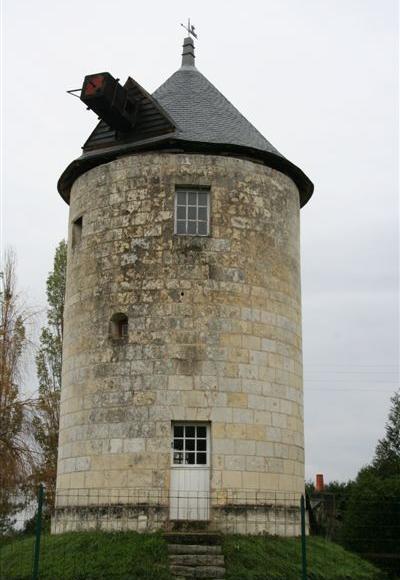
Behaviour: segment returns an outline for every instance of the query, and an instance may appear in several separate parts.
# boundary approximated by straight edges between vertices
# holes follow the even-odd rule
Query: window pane
[[[205,206],[209,205],[208,204],[208,198],[209,194],[207,193],[199,193],[198,196],[198,205]]]
[[[183,439],[175,439],[174,442],[174,449],[177,450],[183,450]]]
[[[183,452],[174,452],[173,459],[174,457],[174,464],[183,464]]]
[[[198,219],[203,221],[207,221],[207,208],[205,207],[199,207],[198,212]]]
[[[197,453],[197,464],[199,464],[203,465],[207,463],[207,454],[205,453]]]
[[[206,438],[206,427],[204,426],[198,426],[197,429],[197,437],[200,438]]]
[[[189,452],[191,453],[185,453],[185,463],[190,465],[194,465],[195,463],[195,453]]]
[[[187,233],[190,234],[195,234],[197,233],[196,228],[196,222],[194,221],[189,221],[187,225]]]
[[[197,218],[197,208],[195,207],[190,207],[189,205],[188,210],[188,219],[191,220],[196,220]]]
[[[193,190],[189,191],[176,191],[176,234],[199,235],[205,236],[209,234],[209,228],[208,224],[209,216],[209,193],[205,191],[200,191]]]
[[[207,230],[207,222],[198,222],[198,234],[201,235],[207,235],[208,231]]]
[[[174,437],[183,437],[183,426],[174,426]]]
[[[185,436],[188,437],[195,437],[195,427],[193,426],[186,426],[185,429]]]
[[[204,439],[198,439],[197,442],[197,451],[206,451],[206,440]]]
[[[186,205],[186,192],[177,192],[177,204],[180,205]]]
[[[177,219],[181,219],[185,220],[186,218],[186,207],[184,206],[178,206],[177,209]]]
[[[186,439],[185,443],[185,447],[186,451],[194,451],[195,449],[195,439]]]
[[[178,220],[176,226],[176,233],[181,234],[185,234],[186,232],[186,226],[185,221]]]

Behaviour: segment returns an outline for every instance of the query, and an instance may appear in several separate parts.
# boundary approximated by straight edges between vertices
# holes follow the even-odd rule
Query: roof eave
[[[179,148],[186,152],[215,154],[220,155],[232,155],[256,160],[290,177],[298,188],[300,200],[300,207],[304,206],[312,196],[314,188],[313,184],[301,169],[282,156],[246,146],[220,143],[196,142],[178,138],[173,134],[168,134],[163,136],[123,145],[121,144],[95,151],[85,152],[80,157],[69,164],[60,177],[57,187],[62,198],[69,204],[70,190],[75,180],[90,169],[99,165],[109,162],[129,153],[139,153],[147,151],[168,150]]]

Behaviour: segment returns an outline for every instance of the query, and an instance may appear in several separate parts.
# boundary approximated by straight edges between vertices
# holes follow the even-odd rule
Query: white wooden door
[[[209,425],[205,424],[173,423],[172,428],[171,477],[170,490],[170,520],[209,520],[210,486],[210,446]]]

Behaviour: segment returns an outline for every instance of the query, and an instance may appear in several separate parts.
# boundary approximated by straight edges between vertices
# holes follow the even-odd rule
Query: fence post
[[[305,503],[304,494],[301,497],[301,536],[302,558],[302,580],[307,580],[307,565],[306,544],[306,534],[305,507]]]
[[[40,483],[38,491],[38,503],[36,519],[35,534],[34,560],[33,565],[32,580],[38,580],[39,576],[39,570],[40,548],[41,533],[42,523],[42,512],[44,492],[44,488],[42,483]]]

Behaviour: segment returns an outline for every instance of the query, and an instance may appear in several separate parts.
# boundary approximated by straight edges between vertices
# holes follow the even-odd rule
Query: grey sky
[[[80,148],[97,122],[95,116],[64,91],[80,87],[85,74],[107,70],[124,81],[129,74],[151,93],[179,67],[184,30],[178,25],[190,16],[199,34],[196,51],[198,69],[287,157],[302,168],[315,184],[315,195],[302,211],[303,324],[305,383],[306,476],[322,471],[328,479],[353,477],[372,456],[378,437],[382,436],[390,398],[396,386],[399,357],[398,274],[398,20],[396,0],[255,0],[139,2],[132,0],[70,0],[66,3],[47,0],[2,0],[2,245],[12,245],[17,252],[19,280],[32,305],[45,304],[45,282],[58,241],[66,235],[67,207],[56,191],[57,178],[68,163],[80,154]]]

